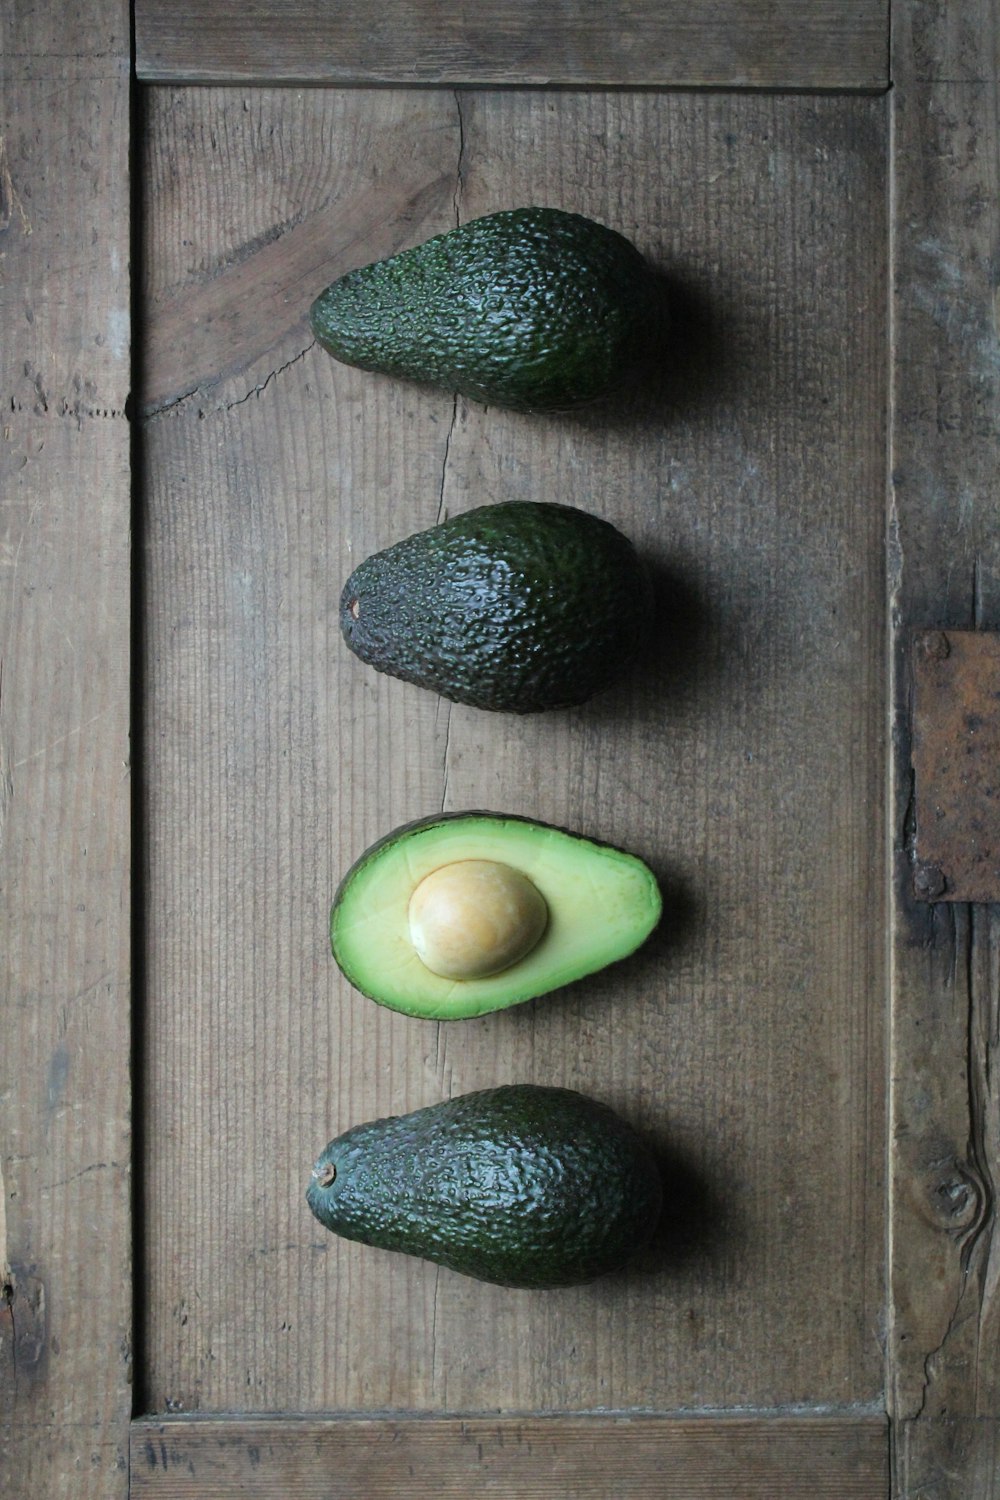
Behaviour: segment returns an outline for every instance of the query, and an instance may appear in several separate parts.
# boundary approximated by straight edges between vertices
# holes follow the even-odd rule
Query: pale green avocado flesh
[[[471,1017],[518,1004],[566,985],[629,955],[649,936],[661,916],[662,902],[655,875],[637,856],[555,827],[514,816],[474,812],[444,815],[403,826],[371,847],[343,878],[331,912],[331,943],[334,959],[353,986],[377,1002],[408,1015],[443,1020]],[[497,974],[460,980],[440,977],[425,966],[415,949],[408,916],[411,894],[425,877],[441,867],[465,860],[495,861],[520,871],[540,891],[549,913],[542,935],[530,952]]]

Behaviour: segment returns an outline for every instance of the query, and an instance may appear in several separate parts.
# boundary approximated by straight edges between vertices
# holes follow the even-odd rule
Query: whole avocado
[[[527,411],[564,411],[592,402],[625,382],[666,317],[660,284],[635,246],[616,231],[583,216],[548,207],[524,207],[483,216],[393,256],[346,273],[314,301],[309,316],[318,341],[335,358],[350,365],[449,389],[481,402]]]
[[[349,1239],[427,1259],[477,1279],[511,1287],[541,1289],[584,1283],[622,1266],[651,1237],[662,1208],[662,1185],[655,1157],[641,1137],[606,1105],[569,1089],[522,1084],[479,1091],[406,1114],[355,1126],[329,1144],[315,1165],[306,1198],[313,1213],[330,1231]]]
[[[631,542],[609,522],[574,507],[549,503],[514,501],[476,508],[409,537],[366,559],[348,577],[340,599],[340,625],[349,649],[375,669],[435,691],[448,699],[489,710],[525,713],[580,704],[621,677],[634,662],[652,621],[653,599],[649,577]]]

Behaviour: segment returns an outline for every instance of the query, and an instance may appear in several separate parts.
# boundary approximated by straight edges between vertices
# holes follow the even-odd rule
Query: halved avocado
[[[331,913],[331,945],[334,958],[350,983],[373,1000],[406,1014],[433,1019],[462,1019],[517,1004],[568,984],[630,954],[648,937],[660,918],[663,903],[655,875],[637,856],[556,827],[512,815],[472,811],[426,818],[400,827],[369,848],[346,874],[336,894]]]

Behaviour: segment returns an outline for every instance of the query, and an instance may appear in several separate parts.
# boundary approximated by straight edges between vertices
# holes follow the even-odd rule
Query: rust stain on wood
[[[914,893],[921,901],[1000,901],[1000,635],[985,632],[929,630],[918,633],[914,640],[913,667],[915,691],[913,749],[916,807]]]

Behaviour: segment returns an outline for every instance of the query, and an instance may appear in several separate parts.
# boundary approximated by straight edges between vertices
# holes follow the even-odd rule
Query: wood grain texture
[[[881,823],[884,414],[884,100],[631,94],[155,90],[150,98],[145,165],[149,368],[174,368],[145,424],[149,897],[145,1200],[148,1409],[453,1412],[878,1402],[882,1384],[882,1112]],[[344,368],[311,345],[303,317],[311,295],[351,257],[514,202],[573,207],[619,227],[675,279],[679,334],[661,385],[585,418],[538,422]],[[314,1154],[347,1124],[512,1079],[567,1084],[606,1099],[655,1138],[665,1160],[670,1208],[655,1250],[627,1275],[554,1294],[512,1293],[324,1235],[302,1201]],[[413,816],[474,805],[536,816],[634,848],[662,874],[669,914],[661,936],[633,960],[541,1003],[451,1026],[411,1021],[364,1001],[339,978],[327,951],[328,902],[344,869],[373,839]],[[520,720],[476,714],[362,668],[340,643],[336,600],[353,560],[450,512],[505,497],[568,499],[608,516],[634,538],[657,572],[661,629],[642,671],[587,708]],[[260,257],[259,344],[248,319],[236,349],[220,303],[219,379],[200,323],[188,332],[178,311]],[[330,232],[328,263],[309,250],[298,309],[284,296],[283,227],[344,214],[350,245]],[[386,209],[379,223],[353,213],[377,191]],[[247,268],[238,299],[256,295]]]
[[[0,354],[0,931],[0,1419],[0,1488],[9,1500],[107,1500],[127,1493],[130,1345],[129,599],[129,227],[128,172],[129,47],[127,7],[82,3],[69,15],[55,4],[0,5],[0,294],[4,331]]]
[[[996,906],[928,905],[913,901],[908,650],[914,629],[948,627],[996,630],[1000,625],[1000,552],[996,484],[1000,428],[1000,342],[997,331],[996,247],[1000,224],[1000,122],[997,105],[1000,14],[991,0],[957,10],[941,5],[903,4],[896,9],[894,138],[895,304],[890,597],[894,623],[893,942],[892,1241],[891,1409],[897,1436],[897,1494],[990,1500],[1000,1494],[997,1417],[1000,1413],[1000,1246],[996,1231],[1000,1099],[997,1060],[1000,1025],[1000,911]]]
[[[242,100],[234,109],[232,95],[214,90],[202,120],[178,122],[187,139],[171,141],[173,152],[187,148],[198,154],[205,180],[184,184],[173,169],[176,159],[148,160],[148,240],[156,244],[160,278],[143,308],[153,334],[143,348],[143,403],[146,414],[239,373],[299,328],[303,348],[312,341],[304,315],[315,292],[362,257],[388,255],[424,237],[450,215],[455,191],[454,107],[436,96],[404,105],[404,94],[379,111],[332,110],[323,134],[312,141],[308,155],[289,164],[290,182],[276,186],[287,202],[287,219],[258,228],[237,228],[243,215],[260,209],[253,199],[243,204],[247,180],[276,149],[285,161],[295,144],[276,126],[254,118],[260,104]],[[226,215],[235,244],[220,264],[201,267],[202,240],[211,220],[200,221],[203,205],[190,202],[190,192],[203,194],[205,214],[215,207],[208,195],[221,195],[217,208]],[[192,216],[184,237],[171,247],[167,244],[180,212]],[[378,163],[386,156],[399,165],[388,182]],[[345,141],[336,136],[342,113],[351,135]],[[278,144],[263,132],[281,132]]]
[[[458,1500],[474,1495],[502,1495],[507,1500],[772,1500],[885,1500],[888,1453],[885,1418],[738,1418],[717,1416],[688,1419],[632,1418],[370,1421],[140,1421],[132,1428],[132,1500],[216,1500],[293,1495],[302,1500],[368,1500],[400,1495]]]
[[[527,0],[511,0],[485,8],[439,5],[430,0],[386,0],[378,9],[350,0],[138,0],[135,9],[138,77],[151,82],[475,84],[626,85],[804,88],[876,90],[887,86],[889,7],[886,0],[627,0],[612,7],[589,0],[540,7]]]

